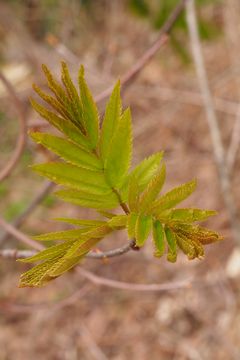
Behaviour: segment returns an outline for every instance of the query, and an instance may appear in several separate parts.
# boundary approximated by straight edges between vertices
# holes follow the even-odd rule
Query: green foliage
[[[126,229],[130,239],[134,239],[136,246],[143,247],[152,232],[155,257],[162,257],[167,251],[167,261],[176,262],[178,248],[191,259],[204,257],[203,246],[222,239],[217,233],[199,226],[195,222],[205,220],[210,216],[215,215],[215,211],[174,207],[190,196],[196,187],[195,180],[179,186],[163,195],[161,194],[166,175],[166,170],[162,151],[144,160],[133,169],[129,170],[131,164],[132,146],[131,114],[129,109],[122,111],[119,82],[118,81],[107,104],[102,126],[99,127],[98,110],[84,78],[84,72],[82,66],[79,73],[79,94],[71,79],[66,64],[62,63],[62,86],[54,78],[45,65],[43,69],[48,81],[48,85],[55,97],[45,94],[36,85],[34,88],[38,95],[52,107],[53,111],[47,109],[32,99],[32,104],[36,111],[65,136],[63,137],[37,132],[30,134],[33,140],[55,153],[62,160],[33,166],[33,170],[64,187],[55,193],[65,201],[97,210],[106,220],[94,220],[63,218],[55,219],[76,226],[72,229],[39,235],[33,238],[38,241],[56,241],[57,243],[29,258],[19,261],[38,264],[20,276],[20,286],[41,286],[72,268],[106,236],[114,231]],[[116,215],[108,211],[120,207],[124,210],[124,215]]]

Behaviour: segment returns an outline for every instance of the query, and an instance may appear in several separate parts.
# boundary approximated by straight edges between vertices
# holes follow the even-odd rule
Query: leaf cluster
[[[153,238],[154,256],[160,257],[167,253],[167,261],[176,262],[178,248],[191,259],[204,257],[204,245],[220,240],[220,236],[215,232],[195,224],[215,214],[215,211],[174,207],[189,196],[196,189],[196,181],[190,181],[162,195],[162,189],[165,181],[166,171],[162,152],[157,153],[144,160],[134,168],[130,170],[132,155],[132,125],[130,108],[122,109],[120,93],[120,81],[117,82],[108,101],[101,127],[97,107],[85,80],[83,67],[79,69],[78,90],[70,76],[67,66],[63,61],[61,83],[56,80],[44,64],[43,68],[51,93],[47,94],[34,84],[34,90],[48,106],[43,105],[32,98],[31,102],[34,109],[63,135],[58,136],[47,133],[35,132],[30,134],[32,139],[57,155],[58,160],[47,163],[34,165],[33,170],[63,187],[55,194],[65,201],[84,207],[94,209],[104,216],[105,220],[90,220],[61,218],[57,220],[73,225],[75,228],[66,231],[54,232],[36,236],[35,241],[56,241],[57,243],[29,258],[20,261],[38,264],[21,275],[20,286],[41,286],[72,268],[106,236],[114,231],[126,229],[130,239],[134,239],[137,247],[142,247],[151,233]],[[120,207],[123,211],[123,215],[117,215],[111,211]]]

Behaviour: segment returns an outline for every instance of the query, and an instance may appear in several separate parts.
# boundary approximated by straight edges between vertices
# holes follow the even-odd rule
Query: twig
[[[16,239],[29,246],[37,250],[43,250],[44,248],[45,247],[41,244],[31,239],[20,231],[18,230],[12,225],[8,223],[2,218],[0,216],[0,226],[4,228],[9,234],[13,235]]]
[[[12,224],[15,228],[19,228],[24,222],[26,219],[34,210],[39,204],[51,191],[55,185],[56,184],[54,184],[50,182],[46,182],[37,194],[32,200],[31,202],[21,214],[17,217],[15,219],[12,223]],[[0,245],[9,239],[9,233],[7,232],[5,233],[4,233],[0,239]]]
[[[213,149],[214,154],[219,174],[222,191],[225,203],[228,211],[234,238],[236,241],[240,242],[240,238],[239,223],[236,214],[236,208],[231,188],[230,180],[225,158],[225,153],[217,118],[214,110],[214,106],[212,96],[210,90],[202,51],[198,31],[198,27],[194,0],[188,0],[186,4],[187,14],[187,20],[191,44],[193,56],[199,84],[203,99],[209,128],[212,141]]]
[[[237,155],[240,143],[240,104],[239,106],[238,113],[237,113],[235,122],[233,127],[232,134],[231,138],[230,143],[227,154],[227,163],[229,172],[231,175],[232,170],[233,170]]]
[[[86,270],[79,266],[76,270],[80,275],[86,278],[92,282],[97,285],[101,285],[115,288],[125,290],[146,292],[153,291],[158,292],[163,291],[167,291],[191,287],[191,285],[190,280],[186,280],[177,282],[166,283],[162,284],[140,284],[124,282],[114,280],[105,278],[100,276],[98,276],[89,271]]]
[[[238,70],[240,69],[239,53],[240,50],[239,41],[240,30],[239,32],[239,19],[240,7],[239,0],[229,0],[226,7],[225,14],[225,22],[226,34],[228,42],[229,48],[229,56],[232,64],[235,69]],[[227,157],[227,163],[230,174],[234,167],[237,154],[239,148],[240,138],[240,104],[238,110],[232,132],[230,143],[228,150]],[[238,96],[238,100],[240,100],[240,78],[237,74],[234,79],[236,83],[237,87]]]
[[[122,255],[133,249],[134,249],[135,242],[136,241],[132,240],[130,242],[123,246],[115,249],[103,252],[99,252],[91,251],[86,255],[87,258],[98,259],[105,259]],[[21,259],[29,257],[34,255],[37,254],[37,251],[31,250],[6,249],[1,249],[3,250],[0,250],[0,257],[8,259]],[[29,238],[28,238],[22,233],[19,231],[17,231],[17,237],[21,242],[21,240],[18,236],[20,234],[29,240],[34,242],[35,246],[39,244]],[[41,250],[45,247],[41,247],[43,248],[38,250]],[[1,222],[0,220],[0,224],[1,226]]]
[[[143,68],[153,57],[157,52],[166,42],[168,38],[168,35],[172,29],[176,21],[179,17],[184,9],[186,0],[181,0],[170,15],[164,24],[159,33],[158,38],[153,44],[125,74],[121,78],[121,84],[123,88],[130,84],[133,81]],[[105,90],[95,97],[96,102],[99,102],[107,98],[112,92],[113,86],[111,86]]]
[[[0,79],[3,83],[7,90],[10,96],[12,101],[15,108],[18,113],[19,129],[19,133],[18,137],[14,151],[11,156],[7,163],[4,167],[0,172],[0,181],[4,180],[7,176],[9,176],[14,169],[22,154],[25,146],[26,140],[26,133],[27,129],[26,120],[26,113],[23,105],[21,101],[17,95],[13,87],[1,71],[0,72]]]

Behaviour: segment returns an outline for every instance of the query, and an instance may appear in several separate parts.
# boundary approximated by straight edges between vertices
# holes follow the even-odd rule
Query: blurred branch
[[[235,240],[240,243],[240,226],[237,217],[236,208],[232,192],[229,174],[225,157],[224,147],[222,142],[220,130],[214,107],[213,99],[210,91],[206,69],[200,41],[194,0],[188,0],[186,4],[187,14],[187,20],[191,44],[194,62],[195,66],[200,89],[202,94],[209,128],[213,147],[214,154],[218,170],[223,196],[229,215],[231,226]]]
[[[79,266],[76,270],[79,274],[95,284],[104,286],[111,287],[123,290],[138,291],[146,292],[153,291],[159,292],[160,291],[167,291],[179,289],[183,288],[187,288],[191,287],[191,285],[190,280],[186,280],[177,282],[173,282],[161,284],[140,284],[132,283],[117,281],[109,279],[96,275],[91,272],[86,270]]]
[[[171,31],[176,21],[179,17],[183,11],[185,7],[186,0],[181,0],[170,15],[160,30],[158,38],[153,44],[124,75],[120,78],[122,87],[123,89],[131,83],[137,76],[144,67],[153,57],[157,52],[166,42],[168,38],[168,35]],[[107,98],[112,92],[113,86],[111,86],[105,90],[95,97],[96,102],[99,102]]]
[[[229,52],[228,52],[232,66],[236,70],[236,75],[234,78],[237,87],[238,97],[239,102],[240,100],[240,79],[238,71],[240,70],[240,66],[239,53],[240,49],[239,40],[240,32],[239,28],[240,12],[240,5],[239,0],[228,0],[224,14],[225,16],[225,27],[226,31],[227,43],[229,48]],[[227,157],[227,163],[230,174],[234,167],[239,147],[240,139],[240,104],[236,115],[236,119],[232,130],[232,134],[228,150]]]
[[[45,247],[41,244],[31,239],[23,233],[18,230],[12,225],[8,223],[2,218],[0,216],[0,226],[7,232],[12,235],[18,240],[23,243],[37,250],[43,250],[44,248]]]
[[[15,219],[12,223],[12,224],[15,228],[19,228],[24,222],[27,218],[39,204],[51,191],[55,185],[56,184],[54,184],[50,182],[46,182],[31,202],[21,214],[17,217]],[[5,232],[0,239],[0,245],[9,239],[9,233]]]
[[[233,128],[230,143],[227,154],[227,163],[230,175],[234,167],[237,155],[238,149],[239,151],[240,139],[240,104],[239,106],[238,113],[237,113],[235,122]]]
[[[18,113],[19,129],[19,133],[15,149],[6,165],[4,167],[0,172],[0,181],[4,180],[5,178],[9,176],[14,169],[22,154],[25,146],[26,140],[26,133],[27,129],[26,120],[26,113],[23,104],[17,95],[13,87],[2,72],[0,70],[0,79],[6,88],[10,96],[13,105]]]
[[[98,250],[99,251],[90,251],[86,256],[87,258],[98,259],[105,259],[122,255],[126,253],[134,248],[135,242],[136,241],[132,240],[130,242],[123,246],[115,249],[103,252]],[[11,259],[21,259],[29,257],[34,255],[37,254],[37,251],[31,250],[27,250],[7,249],[2,249],[4,250],[0,250],[0,257]],[[30,246],[36,248],[35,244],[36,245],[38,245],[42,246],[42,248],[38,250],[42,250],[45,248],[43,245],[39,244],[33,240],[32,240],[19,231],[18,230],[15,234],[17,239],[23,242],[21,239],[25,238],[25,240],[28,239],[27,241],[32,241],[34,246]],[[0,220],[0,226],[1,224],[1,218]],[[21,237],[20,239],[20,235],[21,233]],[[13,234],[13,232],[10,233]]]

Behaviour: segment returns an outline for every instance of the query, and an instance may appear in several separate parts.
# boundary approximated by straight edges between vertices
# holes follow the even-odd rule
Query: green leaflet
[[[160,169],[157,173],[152,179],[149,183],[145,190],[142,194],[139,201],[139,209],[142,214],[152,206],[152,202],[155,200],[162,188],[165,181],[166,173],[166,169],[165,164],[163,164]]]
[[[82,107],[82,111],[84,122],[88,137],[92,147],[92,149],[96,149],[96,147],[98,143],[99,121],[98,116],[98,112],[97,108],[90,91],[85,81],[84,76],[84,68],[81,66],[79,73],[79,86],[80,90]]]
[[[58,155],[66,161],[72,164],[86,169],[93,170],[102,170],[102,165],[100,161],[97,157],[90,153],[83,150],[79,147],[73,143],[65,139],[59,137],[44,133],[36,132],[32,132],[30,135],[34,141],[44,146]]]
[[[75,115],[75,119],[82,129],[84,130],[85,132],[83,118],[82,120],[83,114],[82,105],[76,88],[73,83],[68,70],[67,64],[64,62],[62,62],[62,81],[66,89],[69,98],[70,98],[73,110]]]
[[[117,228],[125,228],[127,224],[128,216],[126,215],[117,215],[113,217],[108,221],[108,225],[114,229]]]
[[[138,165],[137,165],[131,173],[130,176],[135,176],[139,184],[141,191],[143,191],[145,187],[156,173],[158,171],[160,163],[163,157],[163,152],[159,152],[145,159]]]
[[[53,265],[49,270],[48,272],[48,276],[52,279],[57,277],[68,271],[78,264],[80,260],[81,260],[83,256],[77,256],[70,258],[65,258],[65,256],[61,258],[56,262]]]
[[[90,228],[103,225],[106,224],[106,221],[96,220],[87,220],[83,219],[67,218],[55,218],[54,220],[67,223],[70,224],[80,226],[86,228]]]
[[[153,222],[153,242],[154,240],[155,249],[154,256],[159,257],[163,256],[165,249],[165,245],[164,241],[165,241],[164,229],[160,221],[157,220]]]
[[[44,241],[61,240],[68,240],[77,239],[81,237],[82,235],[88,231],[88,229],[85,228],[81,229],[74,229],[62,231],[52,232],[34,236],[33,235],[33,239],[40,241]]]
[[[61,85],[57,80],[55,80],[50,71],[44,64],[42,67],[48,82],[48,86],[49,88],[53,93],[58,101],[69,115],[70,115],[70,117],[68,116],[72,123],[76,125],[76,127],[81,129],[81,126],[78,120],[78,117],[75,111],[73,102],[69,98],[64,89]],[[38,91],[38,94],[42,97],[39,93]]]
[[[184,184],[180,186],[175,188],[164,195],[155,201],[150,209],[151,214],[156,215],[156,216],[164,210],[171,208],[179,203],[189,197],[196,188],[196,181],[194,180],[192,181]]]
[[[104,165],[106,177],[110,185],[113,187],[119,188],[122,184],[124,179],[126,176],[131,162],[132,148],[132,140],[131,117],[130,110],[126,109],[121,117],[117,128],[113,136],[109,150]]]
[[[56,99],[50,95],[46,94],[35,84],[33,84],[33,88],[36,93],[47,103],[64,118],[69,120],[74,123],[74,119],[73,114]]]
[[[116,130],[118,126],[122,109],[120,94],[120,81],[118,81],[115,86],[112,93],[110,98],[107,104],[105,114],[102,125],[100,141],[100,146],[101,154],[103,159],[106,159],[108,154],[111,141]]]
[[[149,216],[147,216],[140,214],[137,216],[136,223],[135,235],[136,237],[136,245],[140,247],[142,247],[147,239],[151,231],[152,225],[152,218]]]
[[[211,216],[213,216],[217,214],[217,213],[218,212],[209,210],[193,209],[189,208],[191,209],[174,209],[168,210],[161,212],[158,216],[158,218],[163,219],[167,219],[168,221],[179,222],[185,222],[189,223],[197,221],[202,221],[207,219]]]
[[[168,251],[167,260],[171,262],[176,262],[177,258],[177,251],[176,240],[174,234],[169,228],[165,227],[165,232],[166,238],[168,245]]]
[[[61,256],[63,256],[66,251],[70,248],[74,241],[74,240],[66,242],[53,246],[52,246],[26,259],[20,259],[17,261],[28,263],[32,263],[44,260],[59,258]]]
[[[34,109],[44,118],[52,125],[57,128],[60,132],[64,133],[67,137],[84,149],[87,151],[91,151],[91,145],[90,145],[88,140],[80,131],[77,126],[72,123],[68,120],[60,117],[54,113],[46,109],[35,101],[36,100],[30,99],[31,104]]]
[[[103,195],[110,192],[110,188],[106,183],[102,172],[98,171],[93,171],[86,169],[81,168],[68,164],[53,162],[48,163],[33,165],[32,169],[37,172],[41,175],[46,177],[58,184],[70,187],[71,188],[85,192],[87,192],[98,195]]]
[[[73,190],[62,190],[55,192],[57,196],[65,201],[78,205],[82,207],[86,207],[95,209],[100,210],[111,209],[115,208],[119,205],[119,201],[116,195],[111,191],[107,192],[103,195],[99,194],[94,194],[90,192],[86,192]]]
[[[138,211],[138,207],[140,191],[139,185],[137,180],[134,174],[130,177],[129,181],[128,198],[128,202],[130,210],[133,211],[137,212]]]
[[[35,266],[29,270],[21,274],[20,278],[19,287],[40,287],[46,285],[50,280],[54,279],[48,275],[49,272],[52,266],[56,263],[57,259],[53,258],[54,259],[48,260]]]
[[[131,239],[135,238],[136,234],[136,223],[138,216],[138,215],[134,213],[130,213],[128,216],[127,227],[128,235],[130,239]]]

